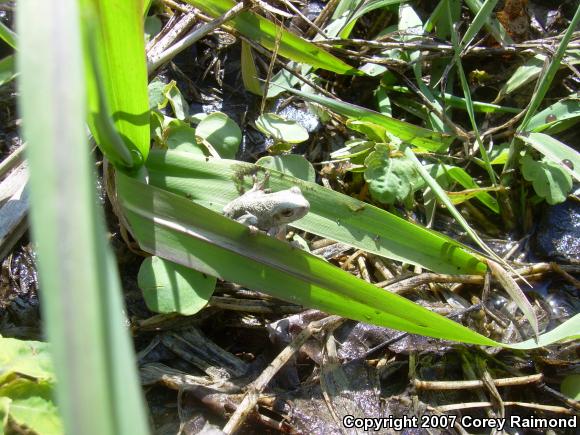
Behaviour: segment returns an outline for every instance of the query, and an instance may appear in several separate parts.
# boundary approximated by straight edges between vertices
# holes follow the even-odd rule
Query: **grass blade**
[[[270,185],[275,191],[289,188],[294,185],[299,186],[311,205],[310,211],[305,218],[293,223],[295,227],[387,257],[414,264],[443,273],[468,273],[483,274],[487,268],[462,245],[442,235],[406,221],[378,208],[312,183],[307,182],[270,169]],[[192,199],[199,204],[220,213],[225,205],[238,196],[243,177],[259,170],[255,165],[231,160],[197,159],[190,154],[173,151],[152,150],[147,166],[151,184]],[[246,188],[250,187],[251,176],[246,176]]]
[[[262,234],[251,234],[248,228],[194,203],[188,199],[148,185],[122,174],[118,174],[117,185],[121,202],[133,232],[142,248],[166,259],[209,275],[236,282],[248,287],[264,291],[278,298],[316,308],[352,319],[433,337],[484,345],[511,347],[494,341],[394,294],[386,292],[306,252]],[[540,342],[544,345],[578,335],[579,315],[547,334],[550,340],[540,336]],[[530,341],[515,346],[522,348],[538,347]]]
[[[453,137],[447,134],[432,131],[385,115],[378,112],[338,100],[292,89],[285,89],[288,91],[308,100],[322,105],[341,115],[346,116],[352,119],[371,122],[386,128],[390,133],[404,141],[408,142],[418,147],[431,151],[442,151],[448,148],[449,144],[453,141]]]
[[[204,273],[267,292],[276,297],[361,321],[427,335],[491,345],[493,341],[417,305],[397,295],[389,293],[349,274],[317,257],[263,234],[251,234],[247,227],[200,206],[184,198],[142,183],[132,178],[119,174],[117,180],[121,203],[124,208],[134,234],[143,249],[174,262],[200,271]]]
[[[30,171],[31,220],[33,236],[38,245],[38,266],[41,285],[43,317],[51,344],[58,382],[57,393],[67,433],[104,435],[113,434],[148,433],[141,393],[132,352],[132,345],[123,321],[120,286],[114,261],[106,245],[102,214],[95,197],[94,164],[90,161],[85,129],[86,99],[78,3],[74,0],[63,0],[55,3],[23,0],[17,3],[17,24],[19,35],[18,69],[20,73],[21,107]]]
[[[11,47],[16,50],[16,34],[4,24],[5,23],[0,22],[0,39],[1,39]]]
[[[286,30],[282,29],[279,45],[277,50],[278,54],[295,61],[342,74],[348,74],[361,75],[361,72],[326,51]],[[276,46],[277,36],[280,30],[280,26],[252,12],[248,11],[240,14],[229,22],[237,30],[246,37],[257,42],[269,50],[274,50]],[[189,3],[215,18],[220,16],[236,5],[236,1],[230,0],[185,0]]]
[[[575,179],[580,182],[580,156],[577,151],[554,138],[543,133],[532,133],[521,133],[517,137],[544,155],[549,159],[557,164]]]
[[[541,78],[539,82],[536,90],[533,95],[524,118],[518,127],[517,131],[522,131],[526,130],[527,125],[539,107],[545,96],[560,66],[563,57],[576,28],[580,22],[580,6],[576,11],[573,18],[561,40],[555,53],[546,71]]]
[[[497,19],[494,18],[485,23],[486,28],[498,43],[504,45],[513,43],[512,39]],[[466,0],[465,2],[471,11],[476,14],[482,9],[483,5],[481,0]]]
[[[9,55],[0,61],[0,86],[1,86],[9,82],[16,77],[15,67],[14,62],[14,55]]]
[[[548,107],[540,112],[536,113],[530,120],[526,128],[526,131],[536,132],[555,133],[562,131],[580,121],[580,97],[571,97],[557,102]]]
[[[81,0],[87,43],[86,52],[94,55],[96,61],[87,58],[87,81],[89,92],[89,124],[97,142],[105,151],[111,147],[107,143],[111,133],[101,130],[106,125],[98,117],[111,117],[118,132],[131,154],[132,159],[137,166],[146,159],[149,149],[150,132],[149,127],[149,106],[147,90],[147,70],[145,56],[142,2],[138,0],[121,1],[107,0]],[[98,80],[100,80],[105,94],[99,89]]]

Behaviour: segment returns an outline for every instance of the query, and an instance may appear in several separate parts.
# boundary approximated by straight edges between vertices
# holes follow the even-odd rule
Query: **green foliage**
[[[240,14],[230,21],[231,25],[245,37],[262,45],[271,51],[277,46],[278,54],[295,61],[341,74],[361,74],[360,72],[336,57],[315,45],[299,37],[255,13],[248,11]],[[214,17],[219,17],[237,4],[232,0],[187,0],[187,2]]]
[[[99,146],[112,163],[123,169],[136,170],[147,159],[150,137],[147,86],[147,71],[145,59],[143,20],[143,3],[138,0],[131,0],[118,3],[112,0],[81,0],[85,49],[85,67],[89,108],[89,126]],[[122,152],[120,145],[112,143],[114,134],[118,136],[130,153],[131,163],[127,164],[126,159],[120,160],[116,155]],[[109,131],[105,126],[112,119],[115,131]]]
[[[552,137],[542,133],[525,133],[517,136],[522,140],[544,155],[548,160],[557,165],[563,170],[578,181],[580,181],[580,157],[577,151],[563,143]]]
[[[362,321],[428,335],[488,344],[494,342],[466,328],[400,297],[365,282],[319,258],[264,234],[252,234],[247,227],[184,198],[119,174],[118,180],[122,203],[134,234],[143,249],[169,260],[222,279],[236,282],[253,289],[259,289],[281,299]],[[152,228],[150,215],[157,216]]]
[[[377,144],[374,151],[365,159],[366,169],[364,173],[365,180],[369,183],[369,190],[373,199],[385,204],[393,204],[398,201],[403,202],[408,204],[412,202],[413,193],[424,185],[424,182],[414,167],[414,163],[403,156],[390,156],[388,146]]]
[[[320,104],[337,113],[354,120],[365,121],[373,123],[386,129],[390,134],[419,148],[431,151],[442,152],[447,149],[453,138],[452,136],[423,128],[359,106],[311,93],[299,91],[292,89],[286,89],[290,92],[310,101]]]
[[[276,143],[281,143],[294,144],[303,142],[307,140],[309,136],[307,130],[294,120],[287,120],[280,116],[273,113],[266,113],[261,115],[256,119],[255,124],[258,129],[267,136],[273,138]]]
[[[16,77],[15,70],[14,59],[14,55],[10,55],[0,60],[0,86],[1,86],[9,82]]]
[[[17,65],[20,76],[20,107],[30,175],[30,221],[38,255],[38,266],[43,314],[57,377],[56,391],[66,433],[94,435],[149,433],[130,337],[126,328],[120,286],[115,263],[106,243],[102,211],[95,196],[94,162],[90,157],[86,129],[88,105],[91,128],[104,153],[123,170],[134,169],[147,153],[149,146],[148,108],[141,14],[138,2],[95,1],[79,3],[75,0],[44,2],[21,0],[17,5],[18,52]],[[50,412],[50,405],[31,399],[23,407],[40,406],[39,413]],[[112,135],[99,129],[108,124],[119,142],[105,143]]]
[[[572,180],[568,173],[557,164],[547,160],[545,158],[539,161],[534,160],[528,153],[520,159],[521,170],[523,175],[526,180],[532,182],[534,190],[538,196],[545,199],[551,206],[565,201],[567,196],[572,188]]]
[[[469,174],[462,168],[449,165],[434,165],[430,173],[434,176],[440,185],[447,189],[454,183],[459,183],[463,188],[471,190],[468,192],[447,192],[454,204],[461,203],[472,198],[477,198],[483,204],[495,213],[499,213],[499,206],[496,199],[489,194],[485,188],[481,188]]]
[[[210,114],[199,123],[195,129],[196,136],[207,142],[212,147],[216,150],[220,157],[225,158],[235,158],[237,152],[242,139],[242,134],[238,125],[225,114],[221,112],[215,112]]]
[[[53,396],[55,378],[49,351],[49,346],[45,343],[33,341],[25,341],[0,337],[0,348],[2,352],[0,356],[0,434],[7,430],[8,418],[19,426],[30,428],[38,433],[51,435],[64,434],[64,429]]]
[[[151,311],[164,314],[171,313],[178,313],[182,315],[193,315],[202,309],[208,302],[215,288],[216,279],[212,277],[175,263],[153,256],[145,259],[141,265],[138,275],[138,284],[142,291],[147,306]]]
[[[188,152],[200,157],[204,157],[208,154],[204,151],[204,147],[197,143],[196,138],[196,130],[185,123],[171,123],[169,127],[163,132],[164,142],[168,149],[171,149],[184,152]]]
[[[256,165],[267,169],[271,169],[283,173],[288,174],[299,179],[314,183],[315,181],[315,170],[311,163],[302,156],[293,154],[286,154],[288,155],[274,156],[266,156],[259,159],[256,163]]]
[[[565,377],[562,382],[560,388],[561,393],[573,400],[578,401],[580,400],[580,374],[573,374]]]
[[[165,99],[157,108],[163,108],[169,103],[174,113],[176,118],[180,120],[185,120],[189,115],[188,103],[182,95],[176,84],[176,83],[173,79],[170,83],[166,84],[163,88],[162,93]]]
[[[527,131],[534,132],[543,132],[546,134],[554,134],[565,130],[575,125],[580,119],[580,97],[573,96],[559,101],[549,106],[543,110],[535,114],[530,120],[526,128]]]
[[[359,249],[445,273],[484,273],[487,267],[470,253],[466,247],[440,234],[428,230],[371,205],[313,183],[309,183],[270,169],[270,187],[276,191],[298,186],[311,205],[310,212],[301,220],[293,222],[292,226],[323,237],[343,242]],[[152,150],[147,166],[151,184],[190,199],[220,214],[228,202],[239,196],[240,191],[251,188],[252,182],[250,175],[258,170],[255,165],[237,161],[209,159],[200,160],[187,153]]]
[[[222,279],[234,281],[250,288],[259,289],[278,298],[357,320],[429,336],[480,344],[506,346],[489,339],[405,299],[361,280],[321,259],[264,234],[253,234],[247,227],[184,198],[120,174],[117,181],[123,207],[134,234],[143,249],[176,263]],[[542,345],[576,335],[580,321],[580,314],[542,337],[538,340]],[[529,348],[539,345],[531,340],[512,347]],[[447,250],[453,249],[449,240]],[[416,244],[415,249],[421,249],[421,244]],[[290,176],[284,175],[283,180]]]

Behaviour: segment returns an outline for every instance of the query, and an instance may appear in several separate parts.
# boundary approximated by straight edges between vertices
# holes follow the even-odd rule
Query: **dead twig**
[[[222,431],[227,434],[232,434],[238,429],[257,404],[260,392],[265,388],[274,376],[302,346],[312,335],[331,327],[345,320],[337,316],[330,316],[323,319],[311,323],[299,333],[296,337],[270,364],[255,381],[248,385],[246,393],[242,401]]]

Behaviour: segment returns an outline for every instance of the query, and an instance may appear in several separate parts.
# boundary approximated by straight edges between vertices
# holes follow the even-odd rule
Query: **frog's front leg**
[[[258,218],[254,215],[248,212],[245,212],[244,214],[236,218],[236,221],[244,225],[248,226],[252,235],[258,234],[260,230],[259,231],[258,224]]]
[[[286,239],[287,229],[287,225],[278,225],[280,226],[275,226],[271,228],[266,232],[269,236],[277,238],[277,239],[285,241]]]

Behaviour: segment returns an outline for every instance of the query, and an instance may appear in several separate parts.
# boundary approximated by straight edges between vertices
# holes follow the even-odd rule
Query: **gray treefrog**
[[[275,192],[263,188],[269,177],[269,173],[266,173],[264,178],[260,183],[254,175],[254,184],[252,188],[239,197],[228,203],[223,210],[224,215],[254,229],[265,231],[268,235],[284,239],[286,232],[286,225],[303,217],[308,213],[310,206],[309,202],[304,197],[299,187],[295,186],[289,189]]]

